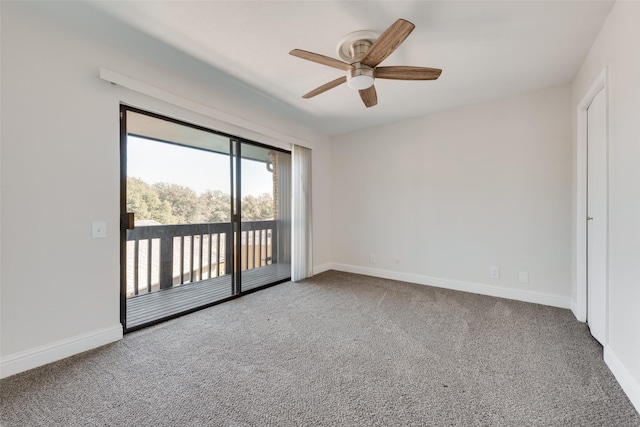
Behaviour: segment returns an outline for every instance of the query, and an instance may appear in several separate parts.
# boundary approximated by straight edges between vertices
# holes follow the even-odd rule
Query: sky
[[[199,195],[207,190],[219,190],[229,195],[230,164],[228,156],[132,136],[128,136],[127,143],[127,176],[132,177],[137,177],[150,184],[161,182],[178,184],[192,189]],[[271,193],[273,188],[272,174],[268,172],[264,163],[248,160],[242,160],[242,195],[259,195],[263,193]]]

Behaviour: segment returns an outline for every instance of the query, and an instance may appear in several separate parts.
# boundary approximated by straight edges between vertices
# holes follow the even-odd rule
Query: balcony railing
[[[229,274],[231,270],[224,261],[232,259],[233,242],[230,223],[204,223],[200,224],[159,225],[136,226],[133,230],[127,230],[127,297],[159,290]],[[277,253],[277,221],[273,220],[242,222],[240,235],[242,251],[240,258],[236,262],[243,271],[269,265],[274,262]]]

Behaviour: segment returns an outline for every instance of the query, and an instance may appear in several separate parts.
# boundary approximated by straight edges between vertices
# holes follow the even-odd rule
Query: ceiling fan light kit
[[[433,68],[404,66],[396,66],[378,67],[406,38],[415,28],[414,24],[404,19],[399,19],[380,35],[371,31],[356,31],[345,36],[337,45],[337,52],[342,61],[318,54],[298,49],[293,49],[290,54],[301,58],[345,71],[346,75],[325,84],[303,95],[305,99],[313,97],[340,85],[346,82],[348,87],[359,91],[362,100],[367,108],[377,105],[377,95],[374,85],[375,78],[399,80],[436,80],[443,70]]]
[[[374,70],[370,67],[364,66],[358,63],[356,63],[352,69],[347,72],[347,83],[348,87],[352,89],[359,90],[365,89],[371,87],[374,83]]]

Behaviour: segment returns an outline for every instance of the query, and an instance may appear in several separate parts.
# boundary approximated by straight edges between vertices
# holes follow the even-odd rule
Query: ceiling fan
[[[369,31],[357,31],[346,36],[338,44],[338,54],[344,61],[299,49],[295,49],[289,52],[293,56],[346,71],[346,75],[329,82],[303,95],[305,99],[313,97],[340,85],[346,82],[349,87],[358,91],[362,100],[366,107],[371,107],[377,105],[377,94],[374,85],[375,78],[399,80],[436,80],[443,70],[433,68],[406,66],[377,66],[383,61],[405,40],[415,27],[413,23],[403,19],[398,19],[378,37],[376,33]]]

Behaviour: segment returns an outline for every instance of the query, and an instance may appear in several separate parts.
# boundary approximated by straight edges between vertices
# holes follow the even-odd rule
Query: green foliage
[[[230,195],[224,193],[219,190],[214,191],[207,191],[200,196],[201,204],[204,213],[205,213],[203,222],[209,222],[213,223],[226,222],[230,222],[230,206],[231,200]]]
[[[156,183],[151,187],[157,194],[160,200],[167,203],[171,206],[171,211],[175,223],[198,223],[202,222],[198,195],[192,189],[175,184],[161,183]]]
[[[271,195],[265,193],[257,197],[250,195],[245,196],[242,201],[241,213],[243,220],[248,220],[269,219],[273,218],[274,212],[274,204]]]
[[[163,224],[170,224],[175,222],[172,212],[172,206],[168,201],[164,201],[160,199],[158,192],[145,182],[138,178],[127,177],[127,212],[134,212],[137,219],[144,220],[153,220]]]
[[[136,213],[136,220],[154,220],[161,224],[202,223],[210,222],[214,223],[230,221],[230,195],[217,190],[213,191],[209,190],[199,196],[192,189],[175,184],[163,183],[149,184],[136,177],[127,177],[127,211]],[[274,202],[271,194],[265,193],[257,197],[250,195],[244,197],[242,203],[242,220],[247,221],[265,220],[273,219],[274,211]]]

